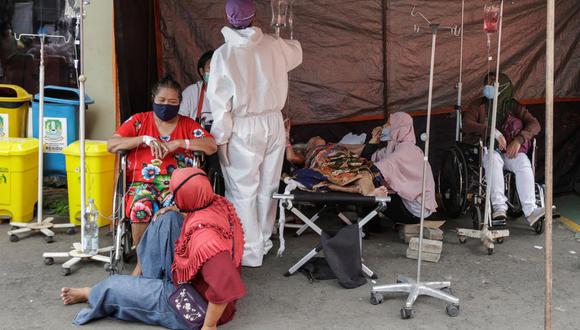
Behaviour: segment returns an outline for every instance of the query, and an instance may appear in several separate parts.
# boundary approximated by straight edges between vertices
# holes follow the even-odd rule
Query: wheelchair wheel
[[[474,230],[480,230],[483,228],[484,224],[483,215],[480,207],[474,204],[471,208],[472,226]]]
[[[517,192],[515,178],[515,174],[509,173],[504,176],[506,182],[505,183],[506,188],[505,194],[507,198],[507,202],[508,206],[507,215],[511,217],[516,218],[521,217],[523,214],[522,205]]]
[[[455,144],[449,151],[443,163],[438,176],[438,192],[441,198],[444,212],[449,216],[453,218],[457,218],[465,211],[467,204],[468,177],[467,168],[467,163],[461,149]]]
[[[545,218],[543,218],[539,220],[534,224],[533,228],[536,233],[536,234],[540,235],[543,234],[545,226]]]

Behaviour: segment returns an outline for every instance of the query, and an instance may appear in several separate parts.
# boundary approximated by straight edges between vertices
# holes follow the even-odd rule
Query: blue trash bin
[[[79,139],[78,127],[79,125],[78,111],[80,95],[79,89],[65,87],[53,86],[45,86],[44,95],[44,176],[66,176],[65,156],[62,152],[69,144]],[[32,105],[33,127],[33,136],[37,138],[39,129],[38,122],[39,101],[40,95],[36,94]],[[85,105],[94,103],[94,101],[87,95],[85,95]]]

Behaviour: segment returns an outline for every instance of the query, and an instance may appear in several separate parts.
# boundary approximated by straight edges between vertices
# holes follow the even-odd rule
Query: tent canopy
[[[301,41],[304,49],[304,64],[291,73],[290,97],[291,101],[290,117],[297,123],[308,123],[358,117],[381,117],[384,111],[423,111],[426,107],[431,37],[429,31],[414,33],[413,24],[425,24],[420,17],[410,17],[412,3],[400,0],[385,1],[369,0],[341,2],[330,0],[305,1],[297,0],[294,5],[295,21],[294,36]],[[203,52],[218,47],[224,42],[220,30],[224,24],[223,0],[200,1],[181,0],[177,1],[159,1],[156,7],[158,42],[157,58],[162,72],[171,74],[184,86],[197,81],[196,61]],[[543,98],[545,86],[545,26],[546,4],[541,0],[532,0],[505,4],[502,68],[516,84],[516,97],[523,99]],[[580,48],[576,46],[580,35],[580,25],[576,23],[580,14],[580,4],[575,0],[562,0],[558,2],[556,16],[556,78],[555,95],[562,97],[580,97]],[[481,95],[482,79],[487,71],[486,37],[483,31],[483,2],[467,0],[465,6],[465,33],[463,85],[465,105]],[[435,108],[451,108],[456,102],[455,85],[459,78],[459,49],[460,39],[442,30],[438,36],[433,102]],[[431,20],[444,25],[461,25],[461,1],[416,1],[417,8]],[[256,1],[258,8],[257,23],[265,32],[272,33],[270,1]],[[495,45],[495,34],[492,38],[492,56]]]

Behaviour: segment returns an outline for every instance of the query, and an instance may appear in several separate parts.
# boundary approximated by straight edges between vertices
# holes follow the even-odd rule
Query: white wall
[[[107,139],[115,129],[116,118],[114,92],[114,81],[113,76],[114,72],[113,63],[114,46],[113,39],[113,0],[93,0],[86,8],[86,13],[84,34],[85,44],[85,74],[87,78],[86,88],[87,94],[93,98],[95,103],[89,106],[86,119],[87,139]]]

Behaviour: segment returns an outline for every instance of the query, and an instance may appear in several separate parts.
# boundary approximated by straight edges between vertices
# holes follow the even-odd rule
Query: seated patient
[[[487,178],[487,182],[491,182],[491,202],[493,210],[492,217],[494,225],[506,225],[507,198],[505,197],[503,168],[515,173],[516,187],[526,221],[531,226],[544,216],[545,210],[537,207],[535,195],[535,181],[530,160],[526,154],[530,146],[530,142],[541,130],[538,120],[522,105],[513,97],[513,86],[508,76],[500,73],[499,80],[499,90],[496,125],[496,137],[497,147],[494,147],[493,156],[493,178]],[[486,137],[489,133],[494,92],[491,82],[495,81],[495,74],[484,77],[484,98],[476,104],[466,109],[463,118],[464,141],[468,143],[474,143],[481,138],[488,142]],[[487,149],[484,155],[484,166],[487,177],[488,170],[488,154]]]
[[[143,322],[172,329],[187,329],[187,326],[168,304],[168,298],[175,292],[177,283],[191,282],[195,288],[208,302],[208,308],[203,329],[212,329],[231,320],[235,312],[235,302],[246,294],[245,288],[240,275],[244,241],[242,226],[232,204],[222,197],[213,193],[209,180],[202,170],[193,168],[175,170],[172,176],[170,186],[176,205],[185,215],[185,221],[179,213],[169,212],[159,216],[147,229],[138,248],[139,259],[143,276],[113,275],[89,288],[63,288],[60,295],[65,305],[88,302],[89,306],[78,313],[73,323],[77,325],[82,325],[99,318],[110,317],[122,320]]]
[[[108,148],[110,152],[116,152],[120,150],[128,150],[127,163],[127,177],[128,188],[126,196],[126,216],[131,220],[133,241],[137,245],[150,220],[159,209],[170,206],[171,197],[168,191],[169,180],[172,172],[177,168],[189,167],[193,165],[193,151],[201,151],[208,155],[214,154],[217,149],[216,143],[211,135],[192,119],[178,114],[181,95],[181,87],[171,77],[161,79],[152,89],[153,111],[135,114],[124,123],[118,129],[108,141]]]
[[[384,127],[380,139],[388,142],[387,146],[376,151],[372,156],[372,160],[383,176],[383,183],[389,191],[397,194],[391,196],[391,200],[384,214],[396,223],[419,223],[421,214],[423,166],[424,152],[416,145],[416,141],[412,117],[401,111],[390,114],[388,121]],[[435,197],[434,180],[431,168],[428,163],[426,183],[424,213],[425,218],[429,216],[436,211],[437,205]]]

